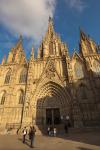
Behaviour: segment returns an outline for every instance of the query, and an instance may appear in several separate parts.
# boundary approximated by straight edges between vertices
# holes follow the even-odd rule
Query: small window
[[[27,77],[27,70],[25,68],[23,71],[22,69],[20,76],[19,83],[26,83]]]
[[[6,97],[6,93],[4,92],[1,99],[1,105],[4,105]]]
[[[9,70],[6,75],[4,84],[9,84],[10,82],[11,74],[11,70]]]

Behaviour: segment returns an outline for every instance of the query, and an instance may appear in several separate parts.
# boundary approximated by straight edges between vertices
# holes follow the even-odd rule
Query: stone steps
[[[69,129],[68,127],[68,132],[73,134],[76,133],[87,132],[96,131],[100,131],[100,127],[90,127],[76,128],[70,127]],[[36,127],[37,132],[36,133],[37,135],[46,134],[47,134],[47,127],[43,128],[40,129],[40,127]],[[65,131],[64,126],[58,126],[57,129],[57,133],[60,134],[65,134]]]

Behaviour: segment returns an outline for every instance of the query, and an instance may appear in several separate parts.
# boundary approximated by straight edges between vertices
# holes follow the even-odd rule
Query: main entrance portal
[[[49,125],[55,125],[60,124],[60,112],[59,108],[50,108],[46,109],[46,124]]]
[[[35,104],[36,108],[36,115],[37,116],[33,115],[34,117],[33,118],[37,117],[36,118],[36,124],[39,125],[46,126],[51,125],[49,126],[57,125],[61,124],[61,120],[62,116],[67,116],[68,113],[69,115],[69,104],[70,98],[65,89],[59,85],[55,83],[50,81],[50,82],[47,83],[40,88],[38,92],[37,90],[36,97],[34,97],[34,101],[36,105]]]

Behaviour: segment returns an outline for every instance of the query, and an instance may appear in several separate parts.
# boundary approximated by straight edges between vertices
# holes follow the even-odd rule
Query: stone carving
[[[55,77],[55,71],[54,62],[50,61],[52,62],[49,62],[49,64],[46,70],[46,77],[50,79],[53,77]]]

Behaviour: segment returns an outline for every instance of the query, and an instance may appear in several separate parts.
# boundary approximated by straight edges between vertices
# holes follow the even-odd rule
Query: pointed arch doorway
[[[36,124],[39,125],[56,125],[61,123],[61,116],[67,116],[70,112],[70,99],[69,95],[64,88],[57,84],[53,82],[49,82],[44,85],[43,85],[39,91],[36,95],[38,96],[34,99],[36,99],[35,103],[36,101]]]

